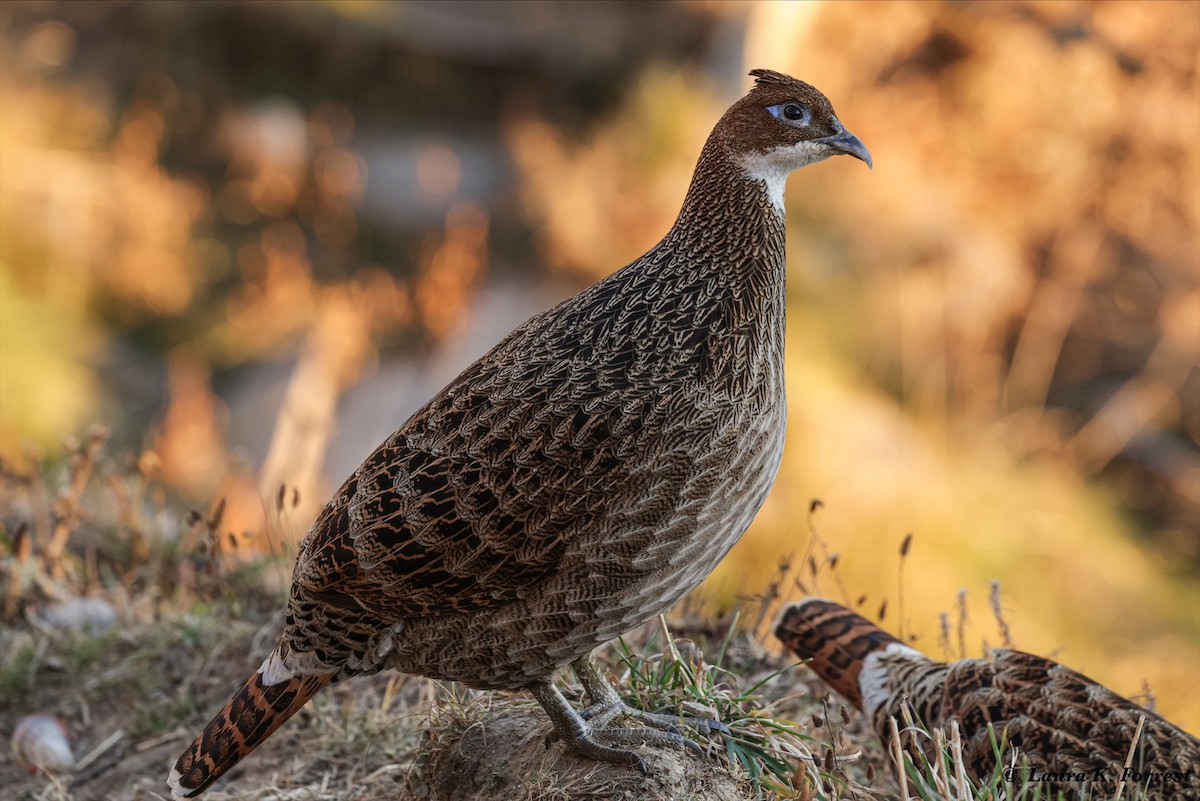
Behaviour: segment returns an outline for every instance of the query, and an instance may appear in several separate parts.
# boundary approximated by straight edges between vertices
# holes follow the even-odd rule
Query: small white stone
[[[65,726],[58,718],[48,715],[40,714],[25,717],[19,723],[12,736],[13,749],[19,761],[33,772],[38,771],[58,771],[71,770],[76,763],[68,740]]]
[[[100,598],[91,598],[73,597],[52,603],[40,610],[38,617],[49,626],[59,629],[84,631],[90,634],[98,634],[110,629],[115,625],[117,617],[116,611],[111,604]]]

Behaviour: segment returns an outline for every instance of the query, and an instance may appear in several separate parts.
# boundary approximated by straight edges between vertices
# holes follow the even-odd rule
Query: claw
[[[596,728],[600,728],[621,715],[633,717],[650,726],[666,731],[681,734],[678,727],[682,725],[698,730],[715,731],[725,735],[732,735],[729,727],[721,721],[688,715],[669,715],[645,712],[624,703],[617,692],[601,674],[589,657],[583,657],[572,662],[572,666],[592,704],[581,712],[582,719],[589,722]]]
[[[588,711],[588,721],[570,706],[556,687],[546,682],[531,687],[530,691],[543,707],[554,725],[554,730],[546,738],[547,743],[560,738],[578,753],[596,760],[635,767],[644,775],[648,775],[648,769],[640,756],[632,750],[618,746],[640,745],[665,746],[690,750],[702,758],[707,754],[699,744],[679,733],[674,721],[687,719],[644,713],[621,702],[594,705]],[[623,713],[645,721],[652,728],[604,728],[602,726]]]
[[[680,726],[708,732],[716,732],[726,735],[731,735],[731,730],[726,724],[718,720],[688,715],[674,715],[646,712],[619,701],[604,705],[596,704],[583,710],[580,714],[582,718],[592,724],[594,728],[599,728],[618,717],[625,715],[636,719],[651,727],[681,735]]]
[[[683,719],[696,728],[705,727],[711,732],[717,732],[726,736],[732,736],[732,731],[728,725],[719,720],[688,716]]]

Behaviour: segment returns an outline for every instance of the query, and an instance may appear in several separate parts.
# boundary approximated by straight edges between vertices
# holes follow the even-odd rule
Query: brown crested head
[[[840,122],[829,100],[813,86],[784,74],[764,69],[755,69],[750,73],[756,80],[753,89],[727,111],[714,131],[735,158],[753,178],[779,180],[793,170],[838,154],[848,154],[860,159],[870,167],[872,159],[865,145]]]

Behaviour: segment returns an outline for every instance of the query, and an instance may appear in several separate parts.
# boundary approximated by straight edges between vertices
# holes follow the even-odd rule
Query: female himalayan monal
[[[592,650],[666,611],[706,577],[748,527],[772,486],[784,445],[785,236],[783,190],[789,172],[842,153],[872,163],[864,143],[844,128],[827,99],[812,86],[777,72],[754,70],[755,86],[720,118],[703,148],[681,211],[665,238],[634,262],[517,328],[416,412],[350,476],[326,506],[298,551],[283,633],[275,649],[179,759],[168,780],[176,797],[195,797],[265,739],[325,684],[389,668],[490,690],[529,691],[543,707],[558,738],[581,755],[645,769],[635,744],[699,748],[678,732],[679,716],[653,716],[627,706],[589,660]],[[567,665],[572,665],[591,703],[581,714],[567,702],[552,680]],[[620,718],[639,720],[641,727],[609,726]]]

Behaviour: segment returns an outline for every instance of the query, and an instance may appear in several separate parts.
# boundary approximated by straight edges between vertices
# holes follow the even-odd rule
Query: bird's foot
[[[594,728],[599,729],[621,716],[629,716],[649,726],[669,733],[680,734],[680,725],[706,734],[715,732],[727,735],[732,733],[727,725],[718,720],[688,715],[675,715],[647,712],[627,704],[618,698],[614,701],[610,700],[592,705],[581,712],[581,717]]]
[[[599,761],[636,767],[644,775],[648,775],[648,770],[643,760],[636,752],[619,746],[641,745],[664,746],[690,750],[703,758],[705,751],[698,743],[680,734],[675,724],[688,719],[642,712],[619,702],[590,707],[592,720],[587,720],[571,707],[555,686],[547,683],[532,687],[531,692],[547,712],[555,728],[546,740],[562,739],[576,752]],[[647,722],[653,728],[602,728],[606,724],[622,714],[627,714]]]
[[[615,719],[623,715],[635,718],[647,725],[671,733],[680,734],[679,725],[708,733],[715,732],[730,734],[728,726],[717,720],[687,715],[670,715],[646,712],[625,703],[613,687],[603,676],[589,656],[585,656],[572,662],[572,666],[591,702],[590,706],[581,712],[581,717],[596,729],[602,728]]]
[[[588,724],[584,731],[574,735],[568,741],[569,746],[578,753],[602,761],[634,766],[644,775],[650,774],[642,758],[633,751],[619,746],[649,745],[670,747],[691,751],[702,758],[707,754],[697,742],[678,733],[651,728],[620,728],[598,729]]]

